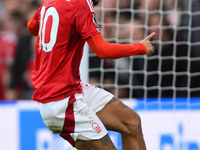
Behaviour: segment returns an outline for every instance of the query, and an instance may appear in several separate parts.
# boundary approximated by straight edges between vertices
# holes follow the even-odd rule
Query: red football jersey
[[[81,80],[80,77],[79,68],[83,52],[85,41],[88,37],[98,34],[98,27],[95,21],[94,11],[93,4],[91,0],[44,0],[44,2],[35,14],[40,16],[34,18],[39,18],[39,32],[37,37],[36,46],[36,51],[35,68],[32,73],[32,82],[35,89],[36,89],[32,97],[33,100],[38,101],[44,103],[59,100],[69,96],[75,93],[82,93],[82,88],[80,84]]]

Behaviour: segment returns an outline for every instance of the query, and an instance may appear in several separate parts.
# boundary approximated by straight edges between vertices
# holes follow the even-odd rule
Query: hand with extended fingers
[[[155,32],[152,33],[146,37],[146,38],[139,42],[142,43],[145,45],[145,46],[147,50],[147,56],[151,56],[154,52],[155,47],[151,44],[150,40],[155,34]]]

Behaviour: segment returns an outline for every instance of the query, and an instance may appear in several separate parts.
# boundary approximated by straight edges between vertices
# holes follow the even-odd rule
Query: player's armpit
[[[105,41],[101,34],[97,34],[87,39],[87,42],[91,48],[97,55],[99,57],[102,59],[117,59],[122,57],[126,57],[134,55],[139,55],[146,54],[146,48],[144,44],[140,43],[129,44],[125,44],[109,43]]]

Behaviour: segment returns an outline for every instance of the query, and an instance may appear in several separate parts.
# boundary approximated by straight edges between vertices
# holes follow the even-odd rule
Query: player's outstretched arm
[[[154,52],[155,47],[151,44],[150,40],[155,34],[155,32],[152,33],[146,37],[146,38],[139,42],[142,43],[145,45],[147,52],[147,56],[151,56]]]
[[[150,50],[148,42],[152,36],[153,35],[149,36],[139,43],[129,44],[125,44],[109,43],[104,40],[101,34],[97,34],[97,35],[92,36],[86,40],[91,48],[97,55],[99,57],[102,59],[117,59],[123,57],[127,57],[135,55],[139,55],[148,54],[153,50]]]

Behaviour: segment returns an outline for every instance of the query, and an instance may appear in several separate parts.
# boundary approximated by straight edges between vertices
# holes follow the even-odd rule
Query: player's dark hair
[[[97,6],[99,2],[99,0],[92,0],[94,6]]]

